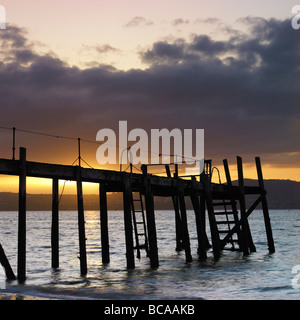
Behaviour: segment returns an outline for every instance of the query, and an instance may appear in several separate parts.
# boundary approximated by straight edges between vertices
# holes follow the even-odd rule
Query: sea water
[[[197,254],[197,235],[193,210],[187,212],[193,262],[186,264],[184,251],[176,252],[174,211],[155,211],[159,257],[159,269],[152,269],[144,251],[140,260],[136,259],[136,269],[126,270],[124,221],[122,211],[108,211],[109,225],[110,263],[104,266],[101,261],[100,220],[98,211],[85,211],[88,274],[84,277],[80,276],[78,228],[76,211],[61,211],[59,219],[59,269],[55,270],[51,269],[51,212],[41,211],[27,212],[27,231],[26,280],[25,284],[20,284],[16,281],[6,282],[6,288],[0,291],[45,298],[72,299],[223,299],[300,299],[300,291],[298,283],[299,274],[291,272],[300,269],[294,266],[300,265],[300,210],[271,210],[270,215],[276,252],[269,255],[262,211],[257,209],[248,217],[253,239],[257,250],[245,258],[241,252],[224,250],[220,259],[215,261],[211,250],[208,251],[208,259],[204,262],[199,262]],[[18,212],[0,212],[0,241],[15,273],[17,268],[17,244]],[[209,226],[207,230],[209,238]]]

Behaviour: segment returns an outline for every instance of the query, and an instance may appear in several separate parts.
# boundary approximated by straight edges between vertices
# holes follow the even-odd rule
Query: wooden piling
[[[150,184],[149,177],[147,174],[147,168],[144,164],[142,167],[145,197],[146,212],[147,224],[148,237],[149,245],[149,255],[151,268],[158,268],[159,266],[158,250],[157,243],[157,238],[155,218],[154,205],[154,200]]]
[[[178,202],[178,196],[179,195],[176,194],[172,195],[172,200],[175,213],[175,218],[176,244],[176,249],[174,249],[178,252],[183,250],[182,235],[181,223],[181,219]],[[171,174],[170,170],[169,165],[165,165],[167,176],[169,178],[171,178]]]
[[[0,264],[4,267],[7,279],[10,280],[14,280],[16,279],[15,275],[7,258],[3,248],[1,244],[0,245]]]
[[[132,223],[131,199],[132,196],[131,191],[131,185],[130,178],[127,173],[123,173],[123,200],[124,220],[125,234],[126,250],[127,268],[130,269],[135,269],[134,252],[133,234]]]
[[[77,166],[76,169],[77,194],[78,219],[79,242],[79,253],[80,265],[81,275],[83,276],[87,274],[87,267],[86,246],[85,225],[84,213],[83,196],[82,186],[81,173],[81,167]]]
[[[107,195],[106,190],[105,183],[100,183],[99,191],[100,205],[100,218],[101,238],[102,262],[104,264],[108,264],[110,261],[109,242],[108,223],[107,202]]]
[[[242,248],[241,237],[241,229],[238,223],[239,219],[238,217],[238,213],[237,209],[236,202],[233,196],[232,197],[230,200],[233,213],[234,220],[237,227],[236,228],[237,237],[238,243],[240,249]],[[227,184],[231,189],[232,187],[232,182],[230,173],[227,159],[224,159],[223,162],[224,169],[226,178]],[[227,243],[223,244],[226,245],[226,244]]]
[[[214,212],[212,197],[211,190],[211,185],[210,176],[206,174],[204,176],[203,174],[204,189],[205,197],[207,208],[208,214],[211,233],[212,243],[214,258],[216,260],[217,260],[221,257],[220,250],[220,239],[215,217]]]
[[[202,224],[201,213],[200,205],[197,191],[196,186],[196,178],[192,176],[192,188],[190,196],[194,211],[195,215],[196,226],[198,242],[198,250],[199,260],[201,261],[206,259],[207,258],[205,241],[206,243],[206,237],[204,228]]]
[[[259,186],[261,190],[262,204],[262,206],[264,218],[266,232],[268,244],[268,248],[270,253],[274,253],[275,251],[275,247],[272,232],[271,224],[269,214],[267,201],[266,196],[266,192],[264,187],[264,183],[261,166],[261,162],[259,157],[255,157],[257,171]]]
[[[186,208],[185,201],[184,193],[182,185],[180,181],[178,181],[178,194],[180,210],[181,215],[182,229],[182,237],[186,258],[186,262],[191,262],[192,260],[190,245],[190,241],[188,229],[187,218]]]
[[[59,266],[59,180],[56,178],[52,180],[52,216],[51,237],[52,259],[52,268],[58,268]]]
[[[200,214],[201,220],[201,224],[204,231],[205,241],[205,248],[207,249],[211,248],[211,246],[208,239],[206,231],[206,207],[205,202],[206,204],[205,197],[205,193],[201,192],[200,195],[200,208],[201,216]],[[204,187],[205,175],[203,171],[200,176],[200,181]]]
[[[246,208],[245,195],[244,184],[243,171],[242,162],[242,158],[238,156],[237,159],[238,176],[239,188],[240,193],[239,197],[241,216],[241,224],[242,228],[241,237],[242,251],[245,256],[249,254],[249,247],[251,252],[255,252],[256,250],[255,246],[253,242],[247,217]]]
[[[17,272],[18,282],[24,282],[26,278],[26,149],[21,147],[20,149],[19,172],[19,198],[18,221],[18,251]]]

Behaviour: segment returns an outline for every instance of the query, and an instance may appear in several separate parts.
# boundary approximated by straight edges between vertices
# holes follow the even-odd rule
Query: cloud
[[[3,58],[0,67],[0,84],[1,124],[33,130],[40,130],[62,135],[75,136],[92,139],[100,128],[117,128],[118,120],[128,120],[129,130],[133,128],[143,128],[147,130],[154,128],[205,128],[205,156],[220,159],[237,155],[253,157],[259,155],[265,155],[269,162],[283,166],[299,166],[296,155],[300,152],[300,111],[298,102],[300,97],[300,70],[299,65],[300,39],[296,31],[292,29],[289,20],[263,19],[248,18],[244,20],[249,29],[247,33],[236,34],[224,41],[216,40],[204,34],[193,35],[189,40],[180,39],[170,42],[159,41],[152,44],[147,50],[140,52],[140,58],[149,65],[145,70],[135,69],[124,71],[108,66],[95,66],[83,70],[69,65],[54,55],[37,53],[32,45],[27,41],[25,30],[15,27],[7,26],[8,33],[0,41],[1,54]]]
[[[191,22],[187,19],[177,18],[176,20],[175,18],[172,22],[172,25],[175,26],[181,25],[184,24],[188,24]]]
[[[154,24],[153,21],[150,20],[144,17],[140,16],[135,16],[137,17],[132,18],[129,22],[125,24],[125,27],[130,27],[145,26],[149,26]]]

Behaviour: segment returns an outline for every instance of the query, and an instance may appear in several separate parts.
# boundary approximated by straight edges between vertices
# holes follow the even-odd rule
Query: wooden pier
[[[125,242],[126,246],[126,260],[128,269],[135,269],[135,251],[145,250],[150,260],[151,268],[159,268],[159,252],[157,243],[156,220],[154,202],[154,196],[171,197],[174,207],[174,215],[176,230],[176,251],[185,250],[186,263],[192,261],[186,209],[186,197],[190,197],[193,207],[198,240],[198,260],[205,260],[207,256],[207,250],[212,246],[214,258],[219,259],[222,251],[230,246],[229,250],[239,250],[245,255],[256,250],[252,237],[248,221],[248,217],[261,202],[268,246],[270,254],[275,251],[261,167],[260,158],[255,158],[258,177],[258,183],[256,187],[244,185],[242,159],[237,156],[238,186],[232,185],[227,159],[223,161],[227,182],[223,184],[211,183],[212,168],[210,159],[205,161],[205,169],[197,182],[195,175],[185,179],[178,177],[178,167],[172,178],[169,165],[165,165],[166,177],[148,174],[146,165],[142,165],[142,174],[104,170],[63,165],[26,161],[26,148],[20,148],[20,155],[19,160],[0,159],[0,174],[19,176],[19,194],[17,279],[23,283],[26,278],[26,177],[35,177],[52,179],[52,225],[51,232],[52,268],[59,268],[59,197],[58,190],[59,180],[69,180],[76,181],[77,191],[80,268],[81,275],[87,274],[88,270],[86,252],[85,224],[82,186],[83,182],[99,183],[100,220],[102,263],[107,265],[110,261],[107,198],[107,192],[123,192]],[[4,251],[0,244],[0,263],[4,266],[8,278],[14,280],[15,276],[5,255]],[[257,195],[257,199],[247,209],[245,199],[246,195]],[[205,229],[206,211],[209,221],[211,239],[209,240]],[[140,198],[134,198],[132,194],[138,194]]]

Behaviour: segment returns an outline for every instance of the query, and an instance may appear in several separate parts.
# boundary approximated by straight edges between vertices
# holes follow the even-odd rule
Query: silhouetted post
[[[205,198],[206,200],[208,214],[211,233],[212,243],[214,258],[217,261],[220,257],[220,239],[215,217],[212,199],[211,190],[211,185],[210,176],[209,174],[205,174],[202,179],[204,183]]]
[[[241,237],[241,229],[239,224],[238,223],[239,221],[237,208],[235,199],[233,197],[231,200],[230,198],[233,214],[234,220],[236,224],[237,233],[237,237],[238,243],[240,249],[242,248]],[[223,162],[227,184],[231,189],[232,186],[232,182],[230,173],[227,159],[224,159]]]
[[[190,241],[188,229],[187,218],[185,200],[183,187],[180,181],[178,181],[178,194],[180,210],[181,214],[182,224],[182,228],[183,244],[185,252],[186,258],[186,262],[191,262],[192,260],[190,245]]]
[[[19,282],[24,282],[26,278],[26,149],[21,147],[20,149],[19,184],[19,199],[18,222],[18,258],[17,275]]]
[[[257,250],[256,249],[253,242],[247,217],[246,209],[245,196],[244,185],[243,170],[242,163],[242,159],[241,157],[237,157],[238,177],[240,193],[239,202],[240,200],[241,220],[242,232],[241,236],[242,250],[244,255],[248,255],[249,253],[249,247],[251,252],[255,252]]]
[[[78,219],[79,241],[79,247],[80,257],[79,255],[80,263],[81,275],[86,275],[87,273],[87,267],[86,246],[85,225],[84,214],[83,195],[82,186],[81,173],[81,169],[78,165],[76,168],[77,195],[78,215]]]
[[[204,231],[205,241],[205,248],[208,249],[211,247],[211,246],[208,239],[206,231],[206,217],[205,196],[205,192],[201,192],[200,195],[200,212],[201,224]],[[204,170],[200,175],[200,183],[202,183],[204,189],[205,181],[205,175]]]
[[[266,232],[268,244],[268,248],[270,253],[274,253],[275,251],[274,241],[273,238],[271,224],[269,214],[265,188],[264,189],[264,184],[262,172],[260,159],[261,158],[257,157],[255,158],[257,171],[259,186],[261,190],[262,204],[262,206],[264,218]]]
[[[105,185],[105,183],[100,183],[99,193],[100,195],[100,218],[101,238],[102,258],[102,263],[107,265],[110,261],[109,243],[108,224],[107,202],[107,195]]]
[[[59,266],[59,180],[56,178],[52,180],[52,217],[51,236],[52,258],[52,268],[58,268]]]
[[[134,252],[133,235],[132,222],[131,201],[131,184],[129,176],[125,173],[124,172],[123,179],[123,196],[124,216],[125,236],[126,246],[126,250],[127,268],[130,269],[135,269]]]
[[[13,140],[12,155],[12,160],[15,160],[15,133],[16,129],[17,128],[13,127]]]
[[[195,215],[197,235],[198,241],[198,250],[199,260],[201,261],[206,259],[207,258],[205,241],[206,241],[205,236],[205,231],[201,223],[201,213],[199,201],[198,194],[196,186],[196,178],[192,176],[192,190],[190,195]]]
[[[175,213],[175,221],[176,239],[176,251],[181,251],[183,248],[182,239],[181,220],[178,203],[178,195],[172,195],[172,200]],[[167,176],[169,178],[171,178],[171,174],[170,170],[169,165],[165,165]]]
[[[82,139],[78,138],[78,156],[79,168],[81,165],[81,140]]]
[[[1,244],[0,245],[0,265],[1,263],[4,268],[6,273],[7,280],[15,280],[16,278],[14,273],[6,256]]]
[[[147,174],[147,166],[143,165],[142,167],[142,171],[144,175],[144,179],[145,199],[146,210],[147,224],[148,235],[149,245],[149,253],[150,263],[152,268],[158,268],[159,266],[158,252],[157,241],[156,225],[155,221],[154,202],[153,193],[152,195],[151,188],[149,178]]]

